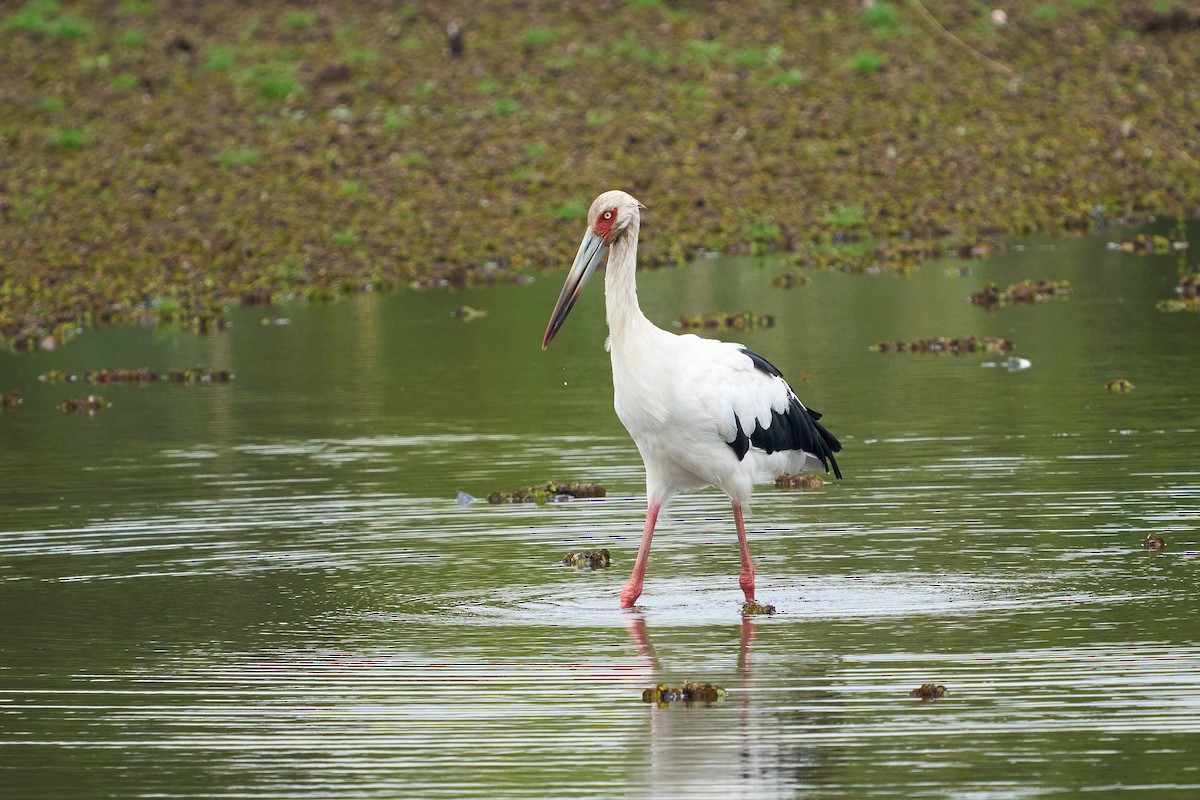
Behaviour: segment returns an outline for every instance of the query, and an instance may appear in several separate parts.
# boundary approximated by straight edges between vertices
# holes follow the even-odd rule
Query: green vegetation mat
[[[366,288],[508,280],[571,258],[591,199],[605,188],[626,188],[645,203],[645,263],[677,263],[704,251],[789,253],[799,266],[892,267],[985,239],[1038,231],[1078,231],[1110,219],[1200,215],[1200,182],[1193,157],[1200,148],[1200,18],[1182,4],[1066,0],[1005,3],[1006,23],[997,25],[987,4],[950,2],[813,4],[757,0],[734,3],[681,3],[647,0],[559,3],[458,2],[325,4],[307,9],[284,3],[34,2],[2,11],[0,36],[0,340],[18,349],[54,346],[80,328],[104,322],[179,321],[205,330],[218,324],[229,302],[265,303],[292,297],[320,299]],[[451,22],[461,28],[461,54],[452,54]]]

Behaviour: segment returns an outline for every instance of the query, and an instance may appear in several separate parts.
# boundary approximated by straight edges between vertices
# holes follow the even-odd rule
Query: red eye
[[[607,240],[611,232],[616,216],[616,209],[608,209],[598,216],[593,225],[593,230],[595,234]]]

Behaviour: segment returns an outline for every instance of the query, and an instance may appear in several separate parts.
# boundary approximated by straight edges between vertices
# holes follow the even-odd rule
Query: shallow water
[[[640,459],[612,412],[600,286],[591,287],[548,353],[537,348],[561,275],[531,285],[452,293],[365,295],[330,306],[235,310],[233,330],[203,339],[170,330],[110,329],[86,334],[55,354],[0,355],[0,390],[19,387],[26,403],[0,420],[0,795],[18,797],[690,797],[1007,798],[1082,795],[1188,799],[1200,793],[1200,544],[1200,379],[1193,365],[1200,318],[1155,311],[1155,301],[1172,297],[1180,258],[1124,256],[1105,247],[1119,232],[1085,240],[1035,240],[986,261],[930,263],[910,277],[817,274],[801,289],[770,288],[782,260],[708,262],[640,275],[644,309],[662,325],[678,315],[748,309],[777,315],[776,327],[727,335],[769,356],[844,442],[843,480],[812,492],[761,489],[749,519],[761,599],[780,608],[774,617],[742,618],[733,526],[725,498],[710,491],[678,499],[663,516],[640,608],[621,612],[616,600],[636,549],[644,508]],[[230,385],[103,387],[113,407],[94,418],[60,415],[57,402],[95,389],[37,383],[42,371],[202,365],[234,371]],[[918,356],[869,352],[880,339],[976,335],[1007,336],[1033,365],[1022,371],[980,367],[994,356]],[[541,506],[457,505],[458,490],[480,496],[552,479],[602,482],[607,499]],[[1070,279],[1071,298],[988,313],[965,299],[990,279],[1002,285],[1024,278]],[[643,687],[692,679],[728,688],[721,704],[655,708],[639,702]],[[556,564],[565,551],[598,547],[613,550],[613,569],[580,572]],[[946,685],[946,699],[924,704],[907,693],[928,681]],[[1108,395],[1103,384],[1121,376],[1137,385],[1129,395]],[[449,314],[464,303],[489,312],[467,323]],[[1142,550],[1146,534],[1166,535],[1166,551]]]

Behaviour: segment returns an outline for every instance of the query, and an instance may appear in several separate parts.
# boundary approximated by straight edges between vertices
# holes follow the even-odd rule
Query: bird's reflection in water
[[[627,797],[743,797],[764,798],[793,797],[812,778],[816,760],[810,747],[797,748],[780,740],[783,725],[798,722],[794,714],[781,714],[777,707],[763,707],[762,698],[755,685],[753,655],[757,622],[752,616],[743,616],[740,624],[735,683],[721,680],[730,671],[721,668],[711,675],[687,675],[676,667],[664,668],[656,652],[643,613],[631,612],[625,624],[639,658],[649,666],[655,682],[679,686],[687,679],[724,684],[728,690],[727,700],[713,704],[673,702],[666,707],[649,706],[645,766],[629,787]]]

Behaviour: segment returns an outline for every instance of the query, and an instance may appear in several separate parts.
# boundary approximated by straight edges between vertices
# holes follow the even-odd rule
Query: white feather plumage
[[[625,192],[615,191],[600,195],[589,210],[588,229],[547,328],[543,348],[554,338],[587,280],[608,250],[605,294],[616,413],[632,437],[645,464],[649,509],[634,571],[620,598],[623,606],[630,606],[639,596],[658,510],[676,493],[713,485],[731,497],[743,561],[740,583],[748,601],[754,598],[754,577],[742,517],[742,507],[748,503],[755,484],[771,481],[780,474],[826,468],[822,455],[838,470],[832,454],[841,446],[798,401],[786,381],[769,364],[740,345],[667,332],[650,323],[639,309],[635,275],[641,204]]]

